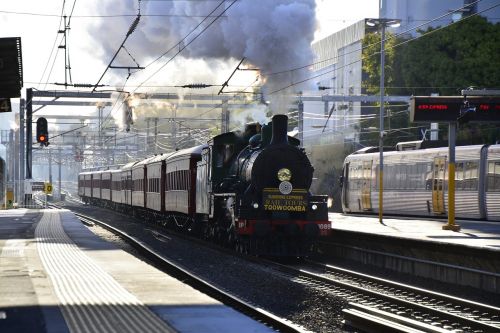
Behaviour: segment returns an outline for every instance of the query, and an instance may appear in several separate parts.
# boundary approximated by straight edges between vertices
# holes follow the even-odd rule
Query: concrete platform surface
[[[64,210],[18,210],[0,211],[0,332],[181,332],[189,333],[202,332],[206,333],[225,332],[273,332],[273,330],[230,308],[171,277],[98,237],[85,227],[71,212]]]
[[[456,220],[455,224],[460,226],[460,231],[443,230],[442,227],[447,224],[447,219],[442,220],[419,218],[391,217],[383,217],[382,224],[379,221],[378,215],[346,215],[339,213],[330,213],[329,218],[332,223],[332,231],[340,230],[381,235],[385,236],[443,243],[447,243],[472,247],[482,248],[495,251],[496,250],[500,251],[500,222],[493,222],[462,220]]]

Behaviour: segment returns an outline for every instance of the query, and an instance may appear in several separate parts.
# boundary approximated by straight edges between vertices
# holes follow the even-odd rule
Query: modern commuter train
[[[437,148],[384,152],[383,197],[383,214],[426,216],[448,216],[448,147]],[[480,219],[495,221],[500,221],[500,145],[488,145],[456,146],[455,179],[455,216],[459,218]],[[378,178],[379,162],[379,153],[377,148],[365,148],[348,156],[344,161],[342,181],[342,208],[345,213],[378,213],[379,197],[379,182]]]
[[[299,141],[287,135],[287,116],[277,114],[268,125],[248,124],[244,132],[229,132],[216,136],[205,145],[154,156],[138,162],[129,163],[117,170],[85,172],[79,174],[79,194],[84,202],[132,213],[146,219],[198,234],[208,239],[234,247],[242,253],[301,256],[308,253],[318,237],[329,234],[330,228],[327,207],[327,196],[310,194],[310,188],[314,170],[304,150],[299,147]]]

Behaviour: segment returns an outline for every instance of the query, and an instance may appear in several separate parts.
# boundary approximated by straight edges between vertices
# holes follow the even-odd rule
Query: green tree
[[[395,38],[389,34],[386,43],[385,93],[393,95],[429,95],[434,92],[443,95],[460,95],[460,90],[470,87],[489,88],[500,88],[500,23],[490,23],[484,17],[474,16],[443,28],[429,28],[424,31],[417,31],[422,36],[417,39],[407,39]],[[367,34],[363,42],[363,68],[365,75],[363,86],[367,94],[379,94],[380,53],[380,37],[375,34]],[[468,139],[475,143],[488,143],[500,139],[500,131],[498,126],[490,124],[478,125],[464,125],[458,133],[458,140]],[[391,128],[402,128],[411,126],[408,115],[397,119],[390,118]],[[386,144],[392,144],[395,133],[390,133]],[[386,120],[385,129],[389,127],[389,120]],[[442,133],[441,137],[446,138],[446,133]]]
[[[408,43],[397,52],[401,57],[401,73],[403,82],[409,93],[417,93],[421,95],[428,95],[436,92],[442,95],[460,95],[460,90],[472,86],[477,87],[492,88],[500,86],[500,24],[489,23],[484,17],[475,16],[439,30],[431,28],[419,32],[427,35]]]

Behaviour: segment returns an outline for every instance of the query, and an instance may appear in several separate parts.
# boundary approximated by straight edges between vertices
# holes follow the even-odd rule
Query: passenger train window
[[[463,190],[464,184],[464,163],[462,162],[457,162],[455,166],[455,189],[458,190]]]
[[[464,190],[477,190],[478,178],[478,164],[479,163],[470,161],[464,163],[464,187],[463,185]]]
[[[500,192],[500,161],[493,161],[495,162],[489,162],[488,165],[487,188],[487,192]]]

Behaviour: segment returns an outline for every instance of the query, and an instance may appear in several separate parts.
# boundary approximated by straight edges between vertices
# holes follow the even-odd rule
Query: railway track
[[[321,289],[325,292],[337,295],[349,301],[349,306],[343,310],[346,325],[368,332],[411,331],[438,332],[500,332],[500,308],[460,299],[455,297],[405,285],[395,282],[381,279],[340,268],[308,261],[301,265],[285,265],[264,260],[263,262],[272,266],[277,273],[293,281]],[[98,224],[95,219],[76,213],[85,223]],[[251,261],[262,262],[259,258],[246,258]],[[158,232],[157,239],[164,237],[162,232]],[[228,304],[232,302],[223,301]]]
[[[337,267],[307,261],[304,265],[287,265],[271,262],[275,267],[295,281],[313,286],[347,299],[350,303],[348,308],[343,311],[347,325],[370,332],[405,331],[417,330],[427,332],[500,332],[500,308],[465,300],[455,297],[382,279]]]
[[[170,275],[182,281],[220,301],[259,321],[280,332],[299,333],[303,333],[310,332],[305,329],[273,314],[240,299],[206,281],[166,258],[141,241],[110,225],[94,218],[79,213],[73,212],[84,224],[91,226],[98,225],[119,236],[138,251],[143,257],[154,263],[156,267]],[[48,207],[56,209],[63,208],[53,204],[48,204]]]

